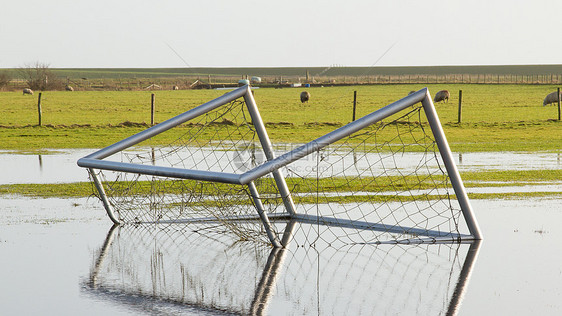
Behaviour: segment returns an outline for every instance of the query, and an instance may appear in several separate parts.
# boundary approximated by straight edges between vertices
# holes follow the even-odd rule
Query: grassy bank
[[[0,149],[83,148],[100,148],[145,129],[150,121],[150,104],[151,92],[156,94],[156,122],[163,121],[225,93],[220,90],[182,90],[178,91],[106,91],[44,92],[42,96],[42,126],[38,128],[37,96],[24,96],[17,92],[0,92]],[[562,142],[562,123],[556,120],[558,114],[555,106],[542,107],[542,100],[546,94],[555,90],[556,86],[540,85],[504,85],[451,84],[447,85],[428,85],[431,94],[446,88],[452,93],[448,104],[441,103],[436,106],[447,137],[453,151],[560,151]],[[255,90],[255,97],[273,142],[307,142],[351,121],[353,90],[358,93],[357,117],[363,116],[403,97],[411,90],[419,90],[423,85],[392,85],[308,88],[313,98],[308,104],[302,105],[299,100],[299,94],[305,88],[261,89]],[[156,143],[167,144],[183,132],[181,128],[162,136]],[[463,103],[462,122],[458,124],[458,92],[463,89]]]

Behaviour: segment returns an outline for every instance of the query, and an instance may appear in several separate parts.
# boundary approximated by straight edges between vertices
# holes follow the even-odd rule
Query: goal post
[[[330,238],[341,239],[354,243],[449,241],[482,239],[481,233],[427,88],[418,91],[314,140],[276,156],[250,87],[244,86],[78,160],[78,165],[88,170],[109,217],[116,223],[217,221],[245,236],[259,236],[263,230],[273,246],[282,248],[281,234],[289,219],[333,227]],[[124,152],[178,126],[183,126],[187,132],[175,143],[158,149],[158,160],[153,152],[128,154]],[[243,163],[252,165],[243,173],[228,153],[236,151],[252,153]],[[469,233],[461,233],[459,227],[461,214]],[[400,159],[405,156],[414,162],[405,168]],[[120,161],[107,158],[116,154],[126,155]],[[105,178],[104,171],[117,173],[113,179]],[[247,223],[256,220],[261,222],[261,229]],[[263,162],[256,161],[256,153],[266,156]],[[134,213],[146,208],[142,216]],[[453,206],[453,194],[459,206]],[[415,157],[409,157],[409,152],[415,152]],[[428,126],[432,134],[425,132]]]
[[[480,229],[475,217],[470,203],[463,183],[455,163],[453,159],[452,154],[430,95],[427,89],[425,98],[421,101],[423,106],[440,153],[446,168],[458,201],[461,207],[463,214],[472,236],[477,240],[482,240],[482,235]]]

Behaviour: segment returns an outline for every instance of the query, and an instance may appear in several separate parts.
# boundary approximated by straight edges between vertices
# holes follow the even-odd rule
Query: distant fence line
[[[351,85],[402,84],[533,84],[562,84],[562,74],[530,75],[466,74],[434,75],[418,74],[420,75],[377,75],[355,76],[321,76],[309,77],[309,81],[305,76],[262,76],[260,85],[266,86],[287,85],[297,83],[317,85]],[[235,75],[224,76],[214,75],[200,76],[194,75],[192,76],[154,78],[122,78],[100,79],[76,78],[67,78],[66,83],[76,88],[84,90],[150,90],[158,89],[171,90],[175,85],[180,89],[190,89],[237,85],[238,81],[243,78],[250,78],[250,76],[241,76]],[[24,79],[12,79],[3,90],[15,90],[24,88],[28,85]]]
[[[562,75],[557,74],[539,75],[506,75],[484,74],[463,74],[441,75],[425,75],[386,75],[351,77],[344,76],[333,78],[336,82],[351,83],[390,84],[388,83],[407,84],[409,83],[416,84],[422,83],[427,84],[453,83],[500,84],[560,84],[562,80]]]

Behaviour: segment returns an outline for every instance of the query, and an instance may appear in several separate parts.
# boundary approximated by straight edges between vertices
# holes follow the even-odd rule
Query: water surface
[[[113,315],[161,314],[174,315],[213,315],[259,313],[274,315],[330,315],[334,314],[373,315],[436,315],[443,314],[478,315],[500,314],[513,315],[558,315],[562,313],[562,227],[562,199],[538,198],[515,200],[471,200],[484,237],[482,244],[370,245],[337,244],[323,237],[321,228],[308,224],[297,224],[293,230],[294,238],[285,251],[276,250],[259,243],[241,241],[231,234],[199,230],[192,226],[126,226],[113,228],[100,202],[94,198],[42,199],[0,195],[0,303],[2,314]],[[44,155],[0,154],[1,183],[45,183],[87,181],[86,171],[76,166],[76,160],[94,150],[67,150]],[[559,154],[501,153],[454,154],[460,170],[508,170],[561,168]],[[544,184],[534,186],[493,188],[499,192],[560,191],[560,184]],[[475,187],[472,192],[490,192]]]
[[[1,197],[3,215],[0,220],[0,275],[3,285],[0,289],[0,304],[6,314],[144,314],[162,313],[170,315],[240,313],[262,308],[270,315],[320,315],[350,313],[356,315],[389,314],[402,313],[424,315],[457,311],[461,315],[490,314],[520,314],[556,315],[562,312],[562,245],[558,242],[562,239],[560,199],[534,199],[513,201],[495,200],[472,200],[473,205],[485,238],[472,262],[466,262],[471,245],[362,245],[336,247],[320,243],[315,247],[298,247],[300,238],[317,238],[313,235],[303,236],[304,229],[298,230],[295,240],[282,256],[272,253],[271,248],[247,242],[234,242],[226,236],[208,235],[176,228],[124,227],[113,230],[99,202],[86,199],[49,199],[39,200],[14,197]],[[463,290],[460,297],[453,295],[459,289]]]
[[[78,159],[94,152],[96,149],[82,149],[70,150],[64,150],[50,151],[45,154],[19,154],[8,151],[0,151],[0,184],[27,183],[63,183],[83,181],[88,181],[87,173],[85,169],[78,167],[76,163]],[[495,152],[485,153],[453,153],[459,171],[516,170],[562,169],[562,153]],[[304,172],[315,165],[316,160],[315,155],[311,156],[291,165],[294,170]],[[414,167],[419,163],[418,154],[410,154],[406,153],[398,167],[406,169]],[[204,157],[217,159],[222,156],[209,156],[207,151],[201,151],[198,157],[192,157],[196,162]],[[223,155],[225,159],[236,160],[240,153],[234,152],[228,152]],[[242,169],[226,171],[240,173],[247,170],[246,166],[240,166]],[[278,148],[276,156],[286,152],[289,148]],[[120,157],[116,155],[108,159],[120,161]],[[144,149],[137,152],[150,153],[150,149]],[[354,163],[350,157],[351,161],[342,162],[348,165]],[[208,165],[213,165],[213,161],[209,161]]]

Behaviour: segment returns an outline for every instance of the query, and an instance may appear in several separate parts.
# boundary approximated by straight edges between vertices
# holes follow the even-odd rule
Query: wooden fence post
[[[154,124],[155,104],[155,95],[153,92],[151,95],[151,126],[155,125]]]
[[[459,90],[459,96],[458,113],[458,123],[461,123],[462,113],[462,90]]]
[[[42,126],[42,116],[41,99],[42,93],[40,92],[38,96],[38,125],[41,126]]]
[[[560,88],[557,89],[558,93],[558,119],[560,122]]]
[[[357,95],[357,91],[354,91],[353,108],[352,122],[353,121],[355,121],[356,117],[356,111]]]

